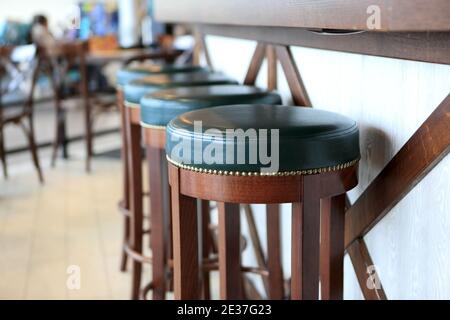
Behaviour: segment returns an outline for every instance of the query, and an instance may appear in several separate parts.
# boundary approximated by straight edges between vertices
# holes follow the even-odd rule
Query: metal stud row
[[[342,170],[352,166],[359,162],[359,158],[345,163],[327,167],[304,170],[294,171],[277,172],[271,173],[254,172],[238,171],[226,171],[209,169],[199,168],[179,163],[173,160],[166,156],[168,161],[174,165],[182,169],[200,173],[219,175],[232,176],[286,176],[309,175],[318,174]]]

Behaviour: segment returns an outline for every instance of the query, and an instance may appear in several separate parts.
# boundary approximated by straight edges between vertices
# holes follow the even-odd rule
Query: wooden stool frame
[[[238,278],[239,252],[236,247],[238,232],[230,227],[238,217],[236,208],[238,203],[261,203],[266,204],[293,203],[292,214],[292,266],[291,295],[293,299],[317,299],[319,292],[319,259],[323,265],[320,269],[332,270],[327,278],[321,279],[323,288],[328,289],[327,295],[337,298],[341,298],[343,286],[344,225],[345,201],[345,192],[357,186],[357,164],[341,170],[312,175],[261,176],[225,175],[198,172],[169,163],[169,181],[171,186],[174,260],[174,290],[176,299],[199,299],[199,269],[198,258],[196,206],[195,199],[217,201],[219,210],[219,255],[220,289],[222,299],[235,299],[240,297],[242,289]],[[328,233],[321,239],[329,239],[330,246],[326,246],[327,250],[320,249],[320,203],[321,199],[328,204],[323,206],[322,213],[329,216],[341,227],[322,229]]]
[[[164,228],[153,228],[151,238],[153,257],[153,289],[155,298],[155,292],[159,291],[162,296],[166,290],[163,279],[167,277],[167,270],[165,266],[173,267],[173,260],[172,231],[173,225],[171,211],[171,204],[168,171],[165,149],[165,127],[156,126],[152,126],[141,123],[143,130],[143,137],[146,148],[147,161],[148,165],[148,175],[150,182],[150,189],[153,190],[151,203],[152,221],[153,225],[164,226]],[[202,298],[206,299],[210,299],[210,271],[219,269],[216,256],[211,257],[210,253],[216,253],[214,242],[213,229],[210,224],[210,205],[208,200],[196,199],[196,209],[200,213],[201,223],[201,256],[199,263],[202,267],[201,275],[198,279]],[[268,272],[263,268],[240,268],[238,263],[239,269],[235,270],[239,275],[239,281],[242,286],[246,284],[244,276],[241,278],[242,271],[255,273],[268,277]],[[240,220],[238,219],[232,223],[233,230],[237,231],[237,235],[236,249],[239,257],[243,248],[242,244],[244,243],[239,231]],[[235,208],[239,215],[239,205]],[[167,262],[166,266],[163,262]],[[241,292],[242,296],[245,292]]]

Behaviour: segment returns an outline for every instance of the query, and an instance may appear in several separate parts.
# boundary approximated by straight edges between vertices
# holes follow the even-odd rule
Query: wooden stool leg
[[[240,215],[239,204],[234,204],[218,202],[219,220],[219,262],[220,284],[220,299],[242,299],[243,294],[242,285],[241,265],[240,256]]]
[[[200,295],[199,284],[199,266],[198,243],[197,208],[196,204],[197,200],[179,193],[179,182],[178,171],[174,170],[171,174],[170,178],[171,184],[172,218],[173,246],[174,268],[174,297],[176,300],[185,299],[199,299]]]
[[[202,255],[203,259],[208,259],[212,251],[210,226],[210,205],[209,201],[204,200],[200,200],[201,204],[202,233]],[[202,275],[203,293],[203,298],[206,300],[210,300],[210,275],[209,271],[203,271]]]
[[[6,159],[6,151],[4,147],[4,143],[3,126],[2,128],[0,123],[0,159],[2,163],[3,173],[5,180],[8,176],[7,164]],[[0,112],[2,112],[1,110]]]
[[[51,165],[53,168],[56,164],[56,159],[58,154],[58,150],[62,143],[63,138],[62,137],[63,133],[62,132],[64,129],[62,124],[64,115],[58,99],[57,97],[56,105],[56,116],[55,139],[53,143],[52,153],[51,160]]]
[[[125,109],[123,103],[123,95],[118,93],[118,97],[117,98],[119,105],[121,121],[121,129],[122,143],[121,154],[123,169],[123,194],[122,205],[124,209],[129,210],[130,208],[130,201],[129,178],[129,166],[128,157],[129,149],[126,132],[126,118]],[[124,231],[123,246],[120,267],[120,271],[126,271],[128,256],[124,248],[126,244],[130,242],[130,219],[128,216],[124,216]]]
[[[161,149],[147,146],[147,157],[150,187],[152,191],[150,203],[151,213],[151,233],[152,265],[153,300],[161,300],[165,299],[166,283],[166,249],[165,245],[166,225],[165,216],[169,214],[168,207],[165,203],[168,199],[164,199],[164,190],[168,188],[167,181],[167,167],[164,166],[165,162],[165,157]]]
[[[291,271],[292,275],[291,284],[291,299],[315,300],[318,299],[319,278],[320,223],[320,177],[316,175],[307,175],[303,177],[303,202],[293,203],[292,212],[292,267]]]
[[[31,154],[34,165],[38,174],[38,176],[40,183],[44,183],[44,180],[42,172],[40,165],[37,148],[34,135],[34,131],[33,118],[31,114],[29,117],[29,128],[27,129],[23,123],[22,125],[23,129],[28,140]]]
[[[122,253],[120,263],[120,271],[125,272],[127,269],[128,256],[125,250],[125,246],[130,242],[130,219],[127,215],[124,218],[124,223],[123,227],[124,229],[122,247]]]
[[[266,206],[267,236],[267,266],[269,273],[269,298],[273,300],[280,300],[284,298],[284,286],[283,273],[281,259],[281,240],[280,233],[281,229],[280,220],[280,206],[277,204],[271,204]]]
[[[129,157],[130,192],[131,194],[130,204],[131,234],[131,243],[132,249],[141,254],[142,250],[143,226],[142,184],[142,168],[141,145],[141,129],[139,125],[132,124],[130,120],[130,110],[127,110],[127,128],[128,144],[130,148]],[[133,261],[132,268],[132,299],[138,299],[140,295],[140,291],[142,268],[142,263],[138,261]]]
[[[320,269],[321,291],[321,298],[324,300],[343,300],[343,276],[344,242],[345,208],[345,194],[340,195],[322,200],[321,225],[321,240]]]

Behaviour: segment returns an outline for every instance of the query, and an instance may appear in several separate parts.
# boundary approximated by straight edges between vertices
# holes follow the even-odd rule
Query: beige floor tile
[[[25,299],[26,288],[28,269],[28,265],[25,263],[20,263],[14,262],[14,266],[8,266],[5,268],[0,267],[0,300]]]
[[[25,294],[26,299],[66,299],[66,286],[67,276],[66,272],[67,268],[67,264],[65,260],[60,261],[43,261],[35,263],[31,263],[29,267],[27,278],[26,295]]]
[[[122,238],[122,219],[117,210],[117,203],[120,196],[120,174],[121,166],[119,161],[95,159],[94,163],[98,168],[89,175],[84,172],[84,161],[80,160],[60,161],[56,168],[45,172],[46,182],[44,186],[28,182],[31,172],[20,172],[7,181],[0,181],[0,299],[128,299],[130,291],[130,273],[120,273],[119,268],[120,247]],[[65,284],[68,278],[67,269],[71,265],[78,265],[81,271],[81,288],[77,290],[69,290]]]

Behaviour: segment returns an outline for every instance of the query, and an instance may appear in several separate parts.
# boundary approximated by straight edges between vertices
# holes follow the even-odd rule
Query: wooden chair
[[[4,127],[11,124],[19,126],[23,129],[28,141],[34,165],[38,174],[39,180],[42,184],[44,180],[40,165],[34,133],[33,112],[33,94],[37,79],[37,74],[33,73],[31,88],[30,93],[22,108],[18,112],[6,113],[3,105],[2,104],[2,95],[7,92],[3,92],[2,80],[6,77],[6,64],[10,63],[10,57],[11,53],[14,48],[10,47],[0,47],[0,157],[2,164],[5,179],[8,175],[6,157],[6,152],[4,142],[5,138],[4,133]],[[26,124],[28,121],[28,127]]]
[[[107,98],[100,97],[99,92],[92,91],[89,87],[89,77],[86,56],[88,50],[88,46],[87,42],[75,41],[68,43],[64,42],[58,43],[52,46],[39,48],[39,71],[49,77],[51,82],[54,93],[56,118],[56,129],[52,155],[52,166],[54,166],[56,161],[58,148],[62,146],[63,157],[68,158],[66,130],[66,111],[63,105],[64,100],[72,98],[80,98],[84,114],[84,118],[86,149],[86,171],[91,171],[91,161],[93,154],[93,126],[97,116],[105,112],[118,109],[115,97]]]
[[[169,163],[169,181],[171,188],[172,227],[174,254],[174,287],[176,299],[198,299],[200,295],[196,199],[217,201],[219,210],[219,257],[220,291],[222,299],[242,299],[242,288],[240,277],[241,269],[239,245],[239,203],[260,203],[265,204],[292,203],[291,299],[317,299],[319,295],[319,274],[321,269],[322,296],[341,300],[343,292],[343,274],[345,193],[357,185],[357,166],[359,159],[359,133],[355,122],[338,114],[309,108],[263,105],[240,105],[203,109],[183,114],[170,122],[166,130],[166,152]],[[227,130],[246,128],[278,130],[279,142],[271,144],[271,154],[277,147],[279,152],[278,169],[262,171],[268,165],[259,158],[256,162],[238,161],[235,151],[231,162],[225,151],[214,162],[206,161],[203,156],[214,137],[215,150],[231,146],[237,147],[235,139],[217,139],[218,132],[225,137]],[[194,130],[194,121],[202,121],[203,128],[214,129],[214,134]],[[244,140],[244,148],[249,152],[250,142]],[[180,149],[180,141],[186,142]],[[199,154],[196,162],[191,161]],[[261,142],[261,135],[255,141]],[[321,209],[321,199],[324,204]]]
[[[85,56],[87,49],[87,43],[75,41],[68,43],[57,43],[51,46],[38,48],[38,53],[39,59],[37,72],[41,75],[46,75],[50,80],[54,95],[56,119],[55,130],[55,139],[53,145],[51,163],[53,167],[56,162],[58,148],[62,146],[63,156],[68,158],[66,128],[66,111],[63,105],[63,100],[80,96],[83,107],[85,125],[86,153],[86,170],[90,171],[90,161],[92,154],[92,144],[91,107],[89,101],[87,70]],[[69,81],[68,72],[74,70],[80,78],[73,81]]]

